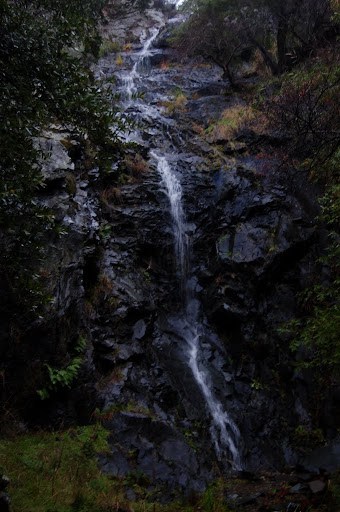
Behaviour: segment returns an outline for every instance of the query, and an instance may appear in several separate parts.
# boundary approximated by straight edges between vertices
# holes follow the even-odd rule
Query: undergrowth
[[[31,433],[0,440],[0,473],[4,473],[11,479],[8,490],[11,500],[13,512],[111,512],[115,511],[138,512],[197,512],[229,512],[224,502],[223,489],[220,484],[211,485],[202,496],[195,496],[194,500],[188,500],[180,497],[167,505],[156,502],[154,497],[161,494],[155,485],[150,491],[150,481],[146,475],[132,472],[123,477],[118,478],[102,473],[98,464],[98,454],[109,453],[108,437],[110,433],[99,424],[72,428],[64,431]],[[134,501],[128,501],[125,494],[128,489],[132,490],[136,497]]]
[[[111,501],[110,484],[109,478],[101,473],[98,467],[96,453],[108,450],[107,439],[108,433],[99,425],[80,427],[62,432],[42,432],[19,436],[13,439],[0,441],[0,456],[3,469],[10,478],[10,484],[9,491],[14,512],[67,512],[75,510],[89,511],[94,510],[106,510]],[[81,509],[77,504],[82,503]]]

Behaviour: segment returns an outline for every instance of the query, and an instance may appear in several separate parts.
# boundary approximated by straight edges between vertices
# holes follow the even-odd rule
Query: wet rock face
[[[299,411],[294,409],[295,393],[291,356],[277,330],[281,324],[294,316],[296,292],[311,261],[315,232],[311,218],[301,202],[275,179],[264,179],[252,155],[243,157],[244,145],[223,150],[217,163],[212,157],[213,148],[193,131],[193,124],[199,122],[205,127],[234,101],[221,94],[225,87],[218,80],[219,73],[214,69],[195,68],[177,69],[167,47],[163,62],[158,49],[155,58],[151,58],[138,85],[144,93],[143,100],[128,105],[128,111],[142,123],[143,129],[133,135],[146,157],[151,149],[165,155],[182,185],[188,235],[191,239],[191,287],[198,298],[199,320],[202,327],[198,365],[209,368],[209,381],[215,397],[230,414],[241,431],[240,449],[245,466],[251,469],[269,467],[279,468],[296,460],[289,438],[307,404],[303,398]],[[105,219],[113,228],[106,242],[100,266],[113,287],[100,303],[92,322],[94,363],[100,378],[97,385],[103,415],[112,434],[112,455],[102,460],[105,470],[117,476],[140,470],[150,480],[169,487],[196,490],[200,489],[214,476],[211,468],[216,455],[210,432],[211,418],[201,390],[188,367],[188,326],[185,319],[174,255],[173,231],[168,201],[162,190],[155,163],[149,158],[149,172],[137,183],[121,186],[119,204],[113,204],[104,213]],[[176,88],[181,90],[187,100],[184,108],[172,112],[166,106]],[[106,60],[106,74],[117,72],[123,81],[138,53],[126,56],[126,68],[117,70]],[[217,463],[225,470],[231,467],[225,453]],[[168,60],[172,66],[161,65]]]
[[[116,415],[104,425],[114,433],[111,441],[112,445],[112,453],[102,461],[103,470],[116,476],[125,476],[131,473],[131,468],[135,467],[142,474],[146,484],[153,488],[167,483],[168,491],[176,491],[180,488],[186,489],[187,494],[194,491],[201,492],[205,489],[206,483],[211,476],[206,469],[202,472],[194,449],[188,445],[185,436],[176,429],[170,426],[164,421],[158,420],[140,413],[121,413]],[[123,448],[128,445],[129,451]]]
[[[182,186],[187,235],[190,239],[191,253],[188,285],[193,296],[189,306],[198,311],[190,316],[199,319],[200,352],[197,361],[198,367],[207,369],[207,380],[214,396],[235,421],[241,433],[240,450],[246,468],[279,468],[296,460],[289,438],[300,418],[309,418],[308,397],[299,392],[303,385],[295,376],[286,339],[277,332],[280,325],[294,316],[296,293],[313,263],[314,225],[302,202],[277,181],[263,179],[252,155],[242,156],[245,147],[238,146],[231,158],[228,150],[214,148],[193,129],[198,121],[204,128],[233,102],[223,94],[225,87],[216,68],[175,66],[175,58],[162,38],[138,84],[144,98],[122,106],[143,128],[129,135],[136,144],[130,156],[141,155],[149,164],[137,175],[131,175],[121,184],[100,184],[96,169],[87,172],[77,166],[63,144],[64,133],[51,134],[41,144],[56,157],[45,165],[46,190],[40,199],[52,209],[66,231],[65,236],[55,240],[46,264],[50,272],[50,286],[54,301],[50,313],[30,335],[39,339],[45,352],[52,352],[55,364],[63,365],[68,346],[75,344],[80,333],[85,333],[88,341],[84,367],[80,377],[80,385],[72,393],[61,395],[48,412],[53,421],[88,419],[97,405],[96,414],[111,432],[111,454],[101,457],[102,469],[115,476],[142,475],[149,487],[166,486],[168,490],[201,491],[215,475],[214,468],[230,471],[230,454],[226,450],[218,459],[211,435],[211,416],[201,390],[189,367],[189,340],[194,327],[188,324],[174,252],[174,232],[167,198],[150,150],[166,156]],[[132,52],[123,53],[124,63],[118,69],[113,55],[105,56],[94,70],[95,76],[110,79],[115,74],[121,88],[140,51],[144,31],[164,21],[163,15],[153,13],[136,25],[136,14],[118,36],[123,40],[129,35],[135,37]],[[184,109],[173,110],[168,106],[179,88],[187,99]],[[106,26],[106,30],[116,30],[114,23]],[[77,154],[77,144],[74,140],[72,154]]]
[[[81,144],[78,138],[61,126],[53,126],[33,142],[42,154],[42,177],[44,184],[36,200],[51,211],[56,221],[56,229],[46,234],[46,243],[43,260],[37,262],[37,271],[43,282],[43,299],[48,298],[44,311],[32,324],[24,325],[17,335],[18,343],[13,341],[13,336],[0,341],[0,346],[4,349],[5,370],[6,374],[20,376],[9,381],[8,390],[9,394],[14,397],[13,404],[28,423],[50,420],[48,411],[45,415],[45,407],[38,398],[37,391],[49,383],[45,362],[55,368],[61,368],[68,364],[75,345],[81,336],[88,337],[88,331],[84,305],[87,262],[96,256],[98,248],[99,209],[97,196],[93,189],[93,177],[79,166],[79,156],[82,152]],[[67,414],[66,423],[74,421],[74,414]],[[69,408],[66,403],[61,409],[65,412]],[[16,312],[19,317],[23,312]]]
[[[118,2],[109,0],[104,8],[104,20],[101,29],[101,35],[105,38],[114,40],[123,45],[127,42],[140,46],[141,39],[145,38],[148,29],[153,26],[161,24],[165,19],[164,15],[162,11],[164,6],[156,6],[147,10],[146,15],[142,14],[139,8],[131,8],[131,4],[129,1],[125,2]],[[171,12],[171,6],[168,6]]]
[[[289,435],[289,428],[295,424],[298,414],[292,407],[293,396],[297,391],[293,379],[293,361],[286,344],[286,338],[279,333],[279,328],[295,316],[296,294],[300,289],[308,266],[313,264],[312,259],[315,231],[312,219],[295,197],[287,193],[282,186],[260,180],[255,172],[240,169],[222,171],[215,176],[216,192],[214,204],[205,218],[204,228],[199,234],[194,251],[196,255],[197,275],[202,287],[200,295],[208,319],[222,340],[236,372],[234,386],[234,400],[239,401],[239,425],[248,449],[247,462],[249,468],[257,468],[271,464],[278,468],[286,462],[295,462],[285,447],[285,436]],[[281,447],[273,452],[277,436],[281,439]]]
[[[234,101],[222,94],[224,88],[215,69],[189,67],[177,69],[170,51],[162,41],[165,53],[158,48],[141,72],[142,77],[138,84],[144,99],[128,104],[127,110],[144,128],[132,135],[146,159],[151,149],[165,156],[182,185],[188,235],[191,239],[191,273],[190,286],[198,298],[199,321],[201,326],[199,366],[208,368],[210,385],[214,395],[234,420],[241,433],[240,449],[245,466],[251,469],[262,467],[279,468],[296,460],[289,438],[307,405],[303,397],[300,408],[295,408],[297,390],[294,386],[291,356],[276,329],[294,315],[296,293],[313,258],[312,253],[315,233],[311,218],[301,202],[275,179],[264,179],[252,155],[243,156],[244,146],[226,148],[216,161],[212,156],[213,148],[192,129],[195,123],[206,126]],[[97,293],[98,301],[91,319],[93,358],[97,375],[97,395],[101,405],[101,414],[112,434],[112,454],[101,461],[105,470],[117,476],[139,471],[154,485],[165,485],[172,489],[201,490],[213,476],[212,463],[228,470],[230,454],[223,454],[218,463],[211,435],[211,418],[201,390],[188,367],[188,338],[191,334],[185,318],[174,254],[173,230],[168,201],[161,186],[155,163],[149,157],[149,171],[135,182],[121,186],[119,198],[103,209],[103,221],[112,227],[104,242],[99,266],[106,283]],[[102,60],[107,77],[116,72],[123,88],[124,78],[139,55],[137,47],[124,57],[126,64],[117,71],[112,58]],[[185,108],[172,111],[168,106],[178,88],[186,98]]]

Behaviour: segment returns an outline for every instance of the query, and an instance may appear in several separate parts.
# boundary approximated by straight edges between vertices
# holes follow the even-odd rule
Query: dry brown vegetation
[[[105,189],[101,191],[100,196],[101,201],[106,205],[113,204],[121,204],[122,202],[122,195],[121,191],[119,187],[111,186],[110,186],[105,188]]]
[[[267,123],[266,117],[250,105],[242,105],[238,104],[224,110],[219,120],[211,124],[205,131],[205,137],[209,143],[213,143],[219,141],[229,141],[234,139],[245,129],[250,130],[257,134],[261,134],[264,133]]]
[[[137,181],[141,180],[144,175],[149,171],[149,166],[147,161],[143,157],[143,156],[138,153],[133,156],[129,155],[125,157],[124,162],[127,172],[131,176],[133,181]]]
[[[186,110],[187,98],[185,94],[181,91],[179,90],[180,91],[176,91],[172,99],[165,101],[161,103],[161,106],[164,106],[166,109],[168,114],[171,115],[178,112],[185,112]]]

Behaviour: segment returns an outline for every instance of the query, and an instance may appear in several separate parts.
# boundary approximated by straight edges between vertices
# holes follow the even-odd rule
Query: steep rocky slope
[[[321,425],[325,434],[333,435],[339,419],[330,413],[337,403],[329,399],[323,408],[314,395],[312,375],[297,370],[285,336],[278,329],[295,314],[297,293],[306,284],[315,264],[319,235],[314,225],[315,208],[307,182],[291,188],[276,171],[275,158],[257,159],[261,142],[251,132],[247,142],[210,143],[203,131],[226,109],[244,100],[227,95],[217,69],[195,63],[177,63],[175,53],[166,45],[167,19],[164,14],[150,10],[146,16],[131,16],[119,33],[121,51],[104,56],[93,71],[103,86],[121,90],[121,108],[138,123],[125,137],[132,143],[124,160],[112,154],[112,173],[103,178],[84,159],[80,143],[56,126],[41,142],[51,154],[44,166],[46,187],[40,200],[53,209],[65,234],[49,242],[51,251],[43,267],[53,300],[47,314],[28,329],[21,339],[22,347],[7,347],[7,373],[20,375],[20,383],[13,376],[9,386],[26,421],[62,425],[99,418],[110,431],[112,454],[101,458],[102,469],[115,476],[144,475],[151,487],[162,485],[187,492],[203,490],[214,477],[233,468],[235,461],[227,446],[220,449],[212,436],[214,422],[201,386],[188,364],[188,337],[192,336],[193,324],[188,325],[174,249],[173,226],[168,197],[151,151],[165,157],[177,181],[181,184],[186,236],[191,240],[187,281],[197,313],[191,315],[199,332],[198,364],[216,401],[231,416],[241,434],[236,442],[243,470],[280,469],[299,460],[296,431],[301,425],[308,434]],[[36,393],[47,377],[45,363],[57,368],[65,367],[80,337],[86,339],[87,347],[83,366],[73,390],[55,389],[51,399],[41,403]],[[141,96],[127,96],[134,63],[146,56],[133,77],[133,85]],[[160,32],[150,52],[144,56],[145,44],[156,25]],[[118,27],[112,20],[105,27],[106,37],[115,37]],[[118,184],[114,177],[117,166],[121,172]]]

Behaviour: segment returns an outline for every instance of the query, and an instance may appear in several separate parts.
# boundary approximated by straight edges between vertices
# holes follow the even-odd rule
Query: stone
[[[240,507],[250,505],[255,505],[258,500],[258,498],[262,496],[261,492],[253,494],[246,496],[240,496],[236,498],[229,498],[232,504],[234,502],[237,507]],[[234,495],[232,496],[236,496],[238,495]]]
[[[105,339],[101,340],[95,340],[94,342],[96,346],[96,350],[97,349],[104,352],[111,352],[115,349],[116,345],[115,341],[111,339]]]
[[[258,227],[253,226],[250,222],[242,224],[237,228],[234,238],[230,258],[233,262],[240,263],[245,263],[254,262],[264,257],[264,256],[268,249],[268,230]]]
[[[228,496],[228,500],[230,500],[234,501],[238,499],[239,499],[240,496],[236,493],[234,493],[229,495]]]
[[[130,361],[137,358],[143,353],[143,348],[139,345],[137,343],[131,342],[133,343],[118,345],[116,348],[115,355],[114,353],[115,361],[119,363]]]
[[[326,482],[321,480],[314,480],[310,482],[309,481],[308,485],[313,494],[315,494],[323,492],[326,488]]]
[[[3,492],[0,492],[0,512],[10,512],[11,507],[10,506],[10,499],[7,493]]]
[[[105,461],[101,465],[101,469],[106,473],[112,475],[116,477],[122,477],[127,475],[131,470],[131,469],[126,457],[117,449],[113,448],[111,454],[105,457]],[[99,460],[101,461],[101,457]]]
[[[331,443],[326,446],[315,449],[312,453],[305,458],[302,463],[305,468],[313,471],[322,469],[331,472],[337,471],[340,467],[340,443],[338,438]]]
[[[232,381],[233,379],[233,375],[232,374],[227,372],[223,372],[224,378],[227,383],[233,382]]]
[[[145,321],[141,319],[137,322],[136,323],[133,328],[133,338],[138,340],[142,339],[145,335],[146,331],[146,325]]]
[[[247,151],[247,146],[248,145],[243,142],[233,141],[231,141],[224,145],[223,150],[225,154],[231,155],[237,153],[243,153]],[[225,140],[220,141],[223,143],[224,141]]]
[[[197,463],[194,455],[192,451],[186,443],[180,440],[176,439],[170,439],[163,442],[160,447],[159,452],[162,457],[168,462],[174,463],[179,463],[181,467],[185,467],[190,468],[193,472],[197,471]]]
[[[45,155],[41,165],[42,173],[46,180],[54,180],[59,177],[64,177],[67,171],[74,171],[74,164],[69,156],[67,151],[62,142],[63,138],[67,137],[67,133],[63,132],[59,133],[50,131],[52,132],[45,132],[45,136],[35,140],[36,147]]]
[[[136,494],[134,490],[130,488],[128,490],[127,488],[126,494],[125,492],[126,497],[129,501],[134,502],[136,499]],[[126,512],[126,509],[122,509],[121,508],[122,512]]]
[[[0,491],[4,491],[8,486],[10,482],[10,479],[4,474],[0,476]]]
[[[299,483],[289,489],[289,493],[294,494],[298,494],[303,492],[307,489],[308,489],[306,485]]]

